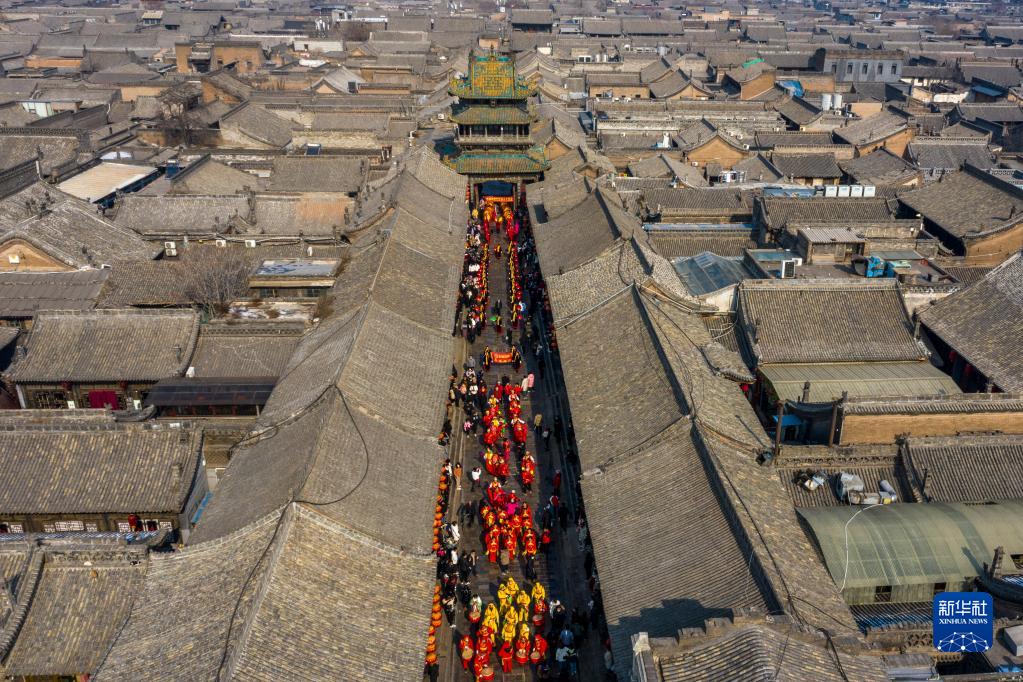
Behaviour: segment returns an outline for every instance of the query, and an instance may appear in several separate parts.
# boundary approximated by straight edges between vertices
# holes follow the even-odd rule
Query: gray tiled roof
[[[19,591],[33,590],[27,613],[1,669],[9,676],[72,676],[95,671],[124,621],[140,591],[145,573],[144,550],[114,548],[92,549],[86,546],[65,551],[36,550],[43,560],[42,569],[34,585],[25,584],[32,579],[29,571],[19,577]]]
[[[285,147],[291,142],[293,126],[291,122],[256,104],[246,103],[231,112],[221,120],[221,126],[235,128],[245,135],[256,141],[266,144],[272,147]]]
[[[274,539],[278,517],[276,513],[230,536],[191,547],[179,552],[151,555],[142,593],[136,600],[128,621],[108,652],[96,676],[97,680],[128,680],[144,678],[151,680],[214,680],[229,636],[238,644],[245,616],[252,607],[267,568],[265,563],[255,566]],[[240,621],[228,632],[228,622]],[[254,571],[260,574],[249,580],[248,575]]]
[[[880,184],[898,180],[915,173],[913,165],[882,147],[862,156],[852,159],[839,162],[839,166],[853,181],[863,184]]]
[[[170,234],[226,234],[233,217],[248,217],[249,206],[245,196],[178,195],[168,196],[150,196],[139,194],[133,194],[123,197],[117,207],[115,223],[144,235],[155,236]]]
[[[672,96],[680,92],[691,83],[679,71],[672,71],[668,76],[657,81],[649,85],[651,96],[657,98],[663,98]]]
[[[399,682],[417,677],[423,671],[421,650],[430,614],[420,604],[429,602],[435,570],[431,558],[407,555],[372,541],[325,517],[316,508],[288,505],[282,518],[277,511],[230,535],[151,559],[143,592],[98,673],[96,680],[265,679],[333,679]]]
[[[627,212],[605,191],[598,189],[573,207],[550,221],[536,226],[535,234],[541,266],[546,276],[552,276],[571,269],[597,256],[613,244],[618,238],[631,236],[639,227],[639,221]]]
[[[822,114],[822,110],[799,97],[795,97],[778,103],[774,107],[783,117],[799,126],[806,125],[819,118]]]
[[[936,140],[925,140],[917,139],[910,143],[908,151],[910,157],[919,168],[926,169],[959,170],[967,163],[982,169],[993,168],[996,164],[996,157],[982,140],[977,143],[964,143],[960,141],[944,140],[940,138]]]
[[[744,178],[746,182],[775,182],[781,180],[784,176],[762,153],[757,154],[741,161],[733,165],[732,170],[744,173]]]
[[[1023,258],[1018,253],[989,273],[977,283],[947,297],[930,308],[920,312],[920,319],[927,328],[955,350],[1004,391],[1023,391],[1023,360],[1016,344],[1006,341],[1023,337]]]
[[[999,102],[995,103],[962,103],[956,106],[955,112],[962,118],[968,121],[982,120],[993,123],[1016,123],[1023,122],[1023,108],[1018,103]]]
[[[40,182],[0,200],[0,244],[13,239],[21,239],[35,246],[59,261],[76,268],[99,265],[125,259],[151,260],[160,250],[145,242],[136,234],[98,216],[93,206]]]
[[[886,110],[879,113],[835,129],[833,133],[836,138],[854,145],[861,145],[886,138],[906,128],[908,123],[904,117]]]
[[[811,147],[834,144],[831,132],[814,131],[810,132],[794,131],[782,131],[778,132],[758,131],[755,134],[755,143],[757,147],[768,149],[780,146],[804,146]]]
[[[193,163],[169,181],[168,194],[218,195],[223,196],[243,192],[247,188],[260,189],[260,178],[246,172],[213,160],[209,157],[205,157]]]
[[[895,217],[895,203],[883,198],[827,198],[823,197],[801,198],[774,197],[768,196],[758,199],[765,215],[765,221],[769,227],[779,229],[790,223],[815,222],[819,223],[832,222],[846,223],[850,221],[887,222]]]
[[[956,395],[903,398],[851,398],[842,406],[843,414],[871,415],[890,414],[966,414],[1023,412],[1023,393],[963,393]]]
[[[662,682],[710,682],[720,680],[743,680],[747,682],[764,682],[810,680],[829,682],[856,680],[862,682],[883,682],[888,679],[879,657],[850,653],[834,647],[821,633],[808,629],[795,633],[785,633],[771,626],[749,625],[736,628],[713,640],[705,639],[675,654],[667,653],[659,658]]]
[[[954,238],[963,239],[980,236],[1012,227],[1023,220],[1023,191],[1009,183],[984,171],[967,166],[965,170],[943,176],[939,181],[899,195],[899,201],[931,221]]]
[[[345,227],[345,210],[350,204],[350,200],[345,196],[334,193],[326,193],[298,196],[260,196],[256,198],[254,209],[250,215],[252,228],[246,228],[247,233],[253,234],[257,233],[279,236],[332,236]]]
[[[40,310],[86,310],[94,307],[110,271],[106,270],[84,270],[58,273],[14,272],[0,273],[0,317],[30,317]]]
[[[181,375],[187,367],[195,345],[198,331],[198,316],[192,311],[153,310],[149,311],[125,309],[41,313],[37,315],[27,343],[27,355],[11,368],[10,374],[16,382],[54,382],[151,381]]]
[[[761,364],[782,363],[896,361],[924,360],[923,352],[916,342],[898,290],[894,282],[848,282],[841,280],[748,280],[739,285],[738,308],[746,342]]]
[[[731,257],[742,257],[747,249],[757,247],[752,230],[738,229],[715,228],[709,229],[652,230],[646,234],[650,244],[659,255],[670,260],[677,258],[694,256],[708,251],[720,256]]]
[[[280,376],[301,338],[302,328],[289,325],[257,324],[237,323],[239,324],[205,325],[200,329],[195,352],[190,363],[197,377],[276,377]]]
[[[1019,436],[997,435],[966,435],[946,438],[911,438],[906,440],[905,451],[906,464],[918,487],[923,485],[923,493],[928,501],[978,503],[1023,497],[1023,484],[1017,474],[1023,464],[1023,439]]]
[[[649,282],[682,298],[688,298],[685,290],[668,261],[644,246],[639,236],[629,240],[620,240],[602,254],[582,265],[561,275],[552,276],[546,280],[553,314],[558,324],[567,324],[569,320],[605,302],[636,282],[641,283]]]
[[[40,151],[42,155],[40,169],[43,175],[48,175],[55,169],[77,161],[82,143],[80,139],[73,135],[63,136],[45,135],[0,135],[0,163],[5,169],[35,157]]]
[[[680,420],[633,453],[598,471],[587,473],[582,483],[612,645],[617,669],[627,670],[631,662],[631,634],[644,631],[653,637],[675,636],[679,628],[700,625],[707,618],[730,615],[734,607],[754,607],[765,612],[769,605],[752,574],[747,569],[748,558],[737,542],[707,474],[703,456],[691,437],[691,424]]]
[[[396,198],[400,204],[407,187],[423,200],[416,217],[399,207],[382,225],[381,246],[354,245],[355,254],[333,289],[345,300],[336,313],[324,320],[301,340],[259,418],[256,429],[238,450],[194,537],[200,541],[225,535],[295,498],[322,502],[344,496],[359,483],[358,491],[343,501],[322,506],[320,511],[361,535],[388,546],[429,551],[431,517],[427,501],[436,482],[436,468],[444,453],[436,443],[451,357],[453,313],[449,303],[456,292],[463,247],[463,232],[449,232],[449,220],[465,224],[464,201],[444,198],[408,176],[404,173]],[[386,505],[408,522],[396,525],[378,510]]]
[[[649,212],[676,217],[694,216],[698,217],[715,216],[752,215],[752,192],[730,189],[676,188],[674,189],[658,189],[642,192],[642,201]]]
[[[312,192],[337,192],[354,193],[364,185],[366,165],[359,157],[329,156],[315,156],[313,157],[278,157],[273,160],[273,169],[269,184],[269,189],[275,191]]]
[[[772,164],[785,176],[793,178],[812,178],[835,179],[840,178],[842,174],[833,154],[784,154],[774,153],[771,157]]]
[[[596,309],[559,327],[558,337],[567,388],[569,392],[580,458],[584,471],[600,466],[615,457],[641,446],[682,417],[685,410],[680,402],[674,378],[658,357],[659,349],[652,338],[635,292],[630,287]]]
[[[737,546],[755,555],[744,564],[764,581],[747,581],[729,594],[737,604],[763,586],[764,594],[792,595],[785,608],[824,628],[837,624],[856,632],[851,615],[798,524],[792,505],[772,470],[756,464],[756,456],[770,445],[747,399],[733,380],[716,372],[704,350],[714,345],[707,329],[687,301],[661,284],[668,279],[658,273],[659,256],[642,250],[643,258],[654,265],[654,276],[614,295],[617,262],[613,248],[564,275],[564,287],[550,274],[548,280],[555,317],[559,319],[558,342],[580,458],[587,477],[598,476],[598,466],[610,476],[620,472],[624,486],[631,466],[684,425],[687,413],[695,417],[694,439],[712,488],[717,490],[723,511],[735,522],[731,527]],[[716,595],[714,584],[684,586],[675,580],[674,562],[685,560],[677,552],[665,554],[662,544],[646,553],[633,552],[629,561],[649,568],[649,583],[667,588],[663,597],[637,616],[621,620],[615,634],[616,662],[620,676],[628,674],[627,635],[639,631],[645,613],[662,626],[658,610],[667,602],[680,611],[700,605],[686,601],[686,591]],[[648,498],[643,491],[611,501],[614,524],[596,525],[584,481],[584,491],[606,604],[618,603],[634,609],[640,600],[656,598],[656,590],[646,591],[644,585],[606,583],[599,546],[615,548],[620,541],[620,524],[639,517],[646,524],[644,510],[627,506],[645,504]],[[665,533],[675,533],[679,524],[704,522],[698,515],[714,507],[706,505],[698,512],[672,517],[670,524],[654,523]],[[726,536],[707,533],[683,545],[701,554],[704,543],[729,542]],[[678,460],[647,476],[646,487],[674,473]],[[692,473],[683,485],[687,494],[705,500],[699,486],[688,486],[700,476]],[[719,572],[723,585],[733,584],[739,572],[731,566]],[[566,318],[562,313],[587,304],[587,296],[593,296],[590,309]],[[622,271],[632,270],[630,251],[621,248]],[[611,551],[603,561],[621,561],[620,552]],[[612,296],[601,296],[601,287],[608,282]],[[647,530],[640,524],[635,531],[645,537]],[[548,243],[538,243],[541,258]],[[571,291],[573,282],[583,293]],[[621,596],[610,595],[621,588]]]
[[[153,513],[178,513],[183,510],[199,462],[202,439],[201,431],[124,427],[95,428],[87,430],[72,425],[64,427],[0,430],[0,470],[4,470],[5,484],[0,491],[0,514]]]
[[[419,147],[409,152],[408,156],[404,159],[405,171],[438,194],[454,199],[463,198],[466,186],[466,179],[441,162],[437,154],[426,147]]]

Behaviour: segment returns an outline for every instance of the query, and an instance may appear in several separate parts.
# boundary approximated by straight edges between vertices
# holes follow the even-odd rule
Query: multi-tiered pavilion
[[[453,108],[452,119],[457,125],[455,141],[460,152],[449,161],[456,171],[469,177],[474,200],[482,193],[491,195],[506,192],[514,194],[514,186],[541,179],[547,164],[543,148],[535,145],[530,134],[530,125],[534,119],[527,100],[536,92],[535,86],[517,75],[514,61],[510,56],[494,53],[482,55],[473,53],[469,57],[467,74],[450,82],[449,93],[459,99]]]

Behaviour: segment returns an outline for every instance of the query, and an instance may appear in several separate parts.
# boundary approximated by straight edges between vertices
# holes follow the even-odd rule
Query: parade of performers
[[[535,337],[554,330],[536,326],[530,315],[532,306],[548,306],[535,254],[523,193],[517,209],[512,196],[482,197],[471,209],[465,245],[465,255],[452,334],[464,337],[469,349],[461,370],[452,366],[446,420],[438,442],[448,446],[454,422],[462,431],[464,467],[446,460],[442,469],[436,510],[434,550],[439,561],[426,669],[432,680],[438,668],[436,641],[445,619],[454,636],[452,657],[469,680],[485,682],[517,668],[532,669],[532,679],[556,679],[555,666],[567,680],[565,661],[571,660],[573,675],[575,653],[572,642],[558,648],[557,662],[548,645],[549,638],[564,640],[560,627],[549,632],[551,608],[546,587],[538,578],[537,555],[546,553],[558,528],[557,493],[543,502],[536,517],[528,500],[543,473],[530,446],[531,431],[539,448],[541,430],[530,427],[541,422],[535,416],[523,414],[534,387],[535,376],[526,366],[524,352],[536,356],[541,348]],[[491,267],[502,267],[507,274],[505,291],[491,291]],[[457,521],[445,523],[455,486],[460,491]],[[464,550],[463,535],[476,532],[477,523],[480,552]],[[485,579],[487,562],[496,569],[497,578]],[[560,485],[560,472],[546,476]],[[564,608],[555,600],[562,619]],[[513,574],[523,576],[521,586]]]

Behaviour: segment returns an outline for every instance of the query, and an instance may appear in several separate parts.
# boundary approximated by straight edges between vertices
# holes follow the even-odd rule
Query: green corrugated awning
[[[808,525],[823,555],[828,569],[836,585],[842,586],[844,576],[846,588],[907,585],[962,580],[980,575],[985,562],[990,563],[996,547],[1003,546],[1007,554],[1023,554],[1023,501],[1004,501],[996,504],[975,505],[932,503],[897,503],[869,508],[853,506],[806,508],[797,510]],[[846,577],[846,528],[848,532],[848,573]]]
[[[850,397],[907,397],[961,394],[961,391],[953,379],[928,362],[896,362],[888,363],[871,362],[867,363],[795,364],[763,365],[758,370],[773,389],[779,399],[799,402],[802,397],[804,382],[810,381],[810,393],[809,402],[820,403],[830,402],[841,398],[842,392],[847,391]]]

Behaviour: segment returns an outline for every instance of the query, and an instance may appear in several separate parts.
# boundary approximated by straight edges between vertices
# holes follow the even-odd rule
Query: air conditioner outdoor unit
[[[781,260],[781,267],[780,278],[784,279],[793,278],[795,275],[795,270],[796,264],[794,259]]]
[[[250,248],[254,248],[258,245],[257,244],[256,240],[252,239],[248,239],[243,243],[245,243],[245,247]]]
[[[224,239],[216,239],[215,242],[216,246],[221,248],[225,248],[227,245],[227,241]]]
[[[165,255],[168,257],[176,257],[178,254],[177,249],[165,249]]]
[[[164,243],[164,248],[167,250],[172,250],[176,249],[176,242],[170,241],[168,241]]]

